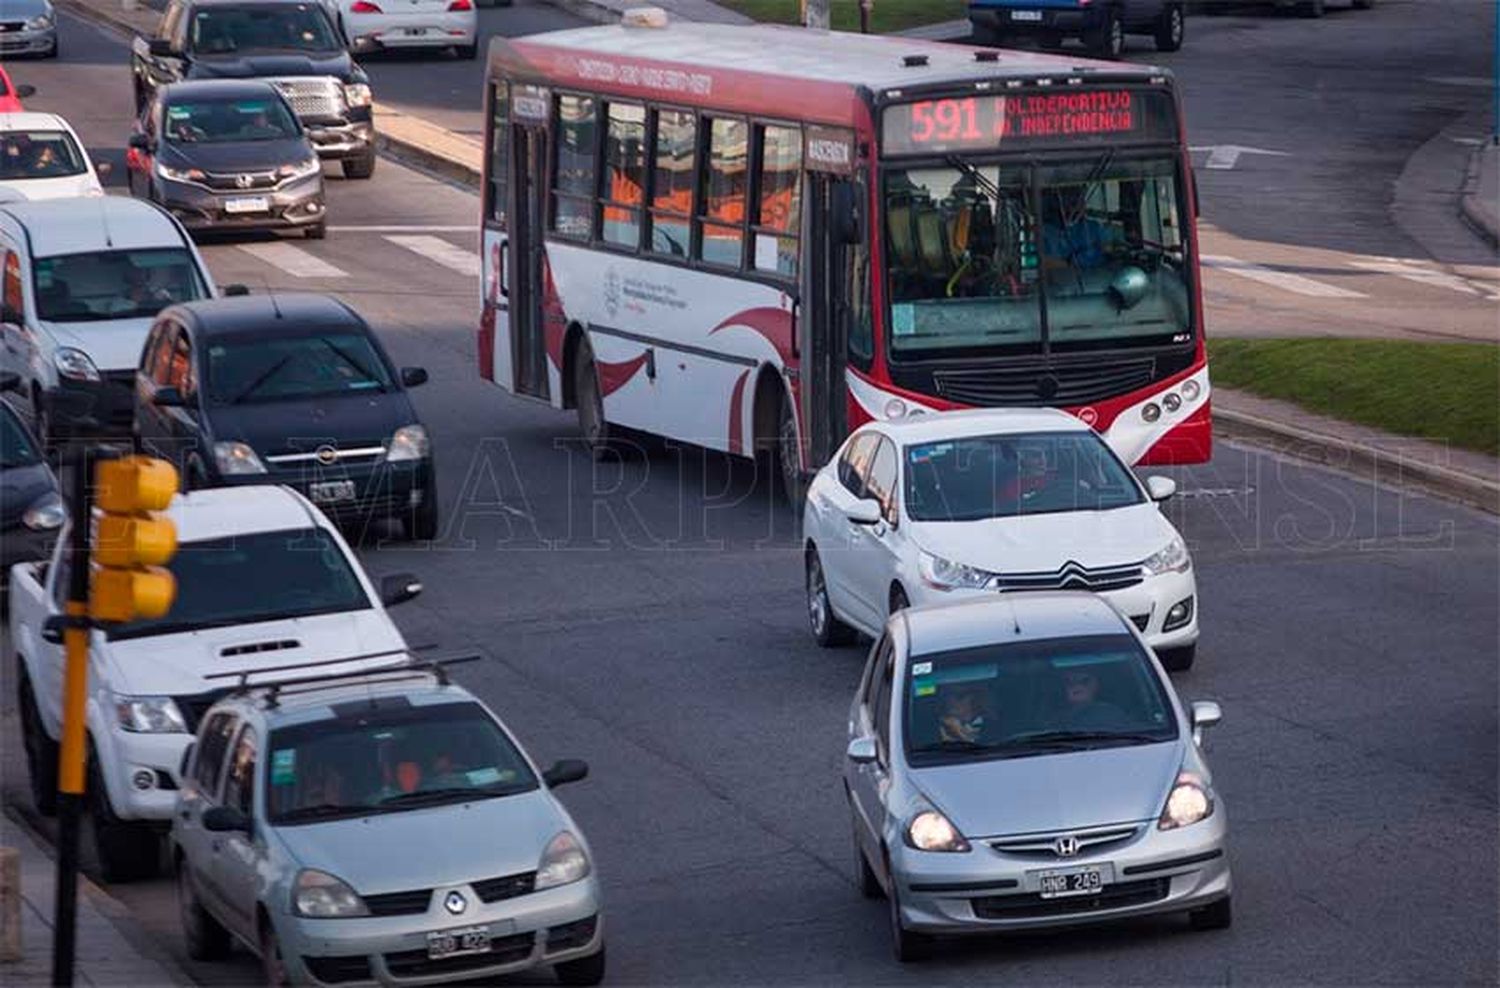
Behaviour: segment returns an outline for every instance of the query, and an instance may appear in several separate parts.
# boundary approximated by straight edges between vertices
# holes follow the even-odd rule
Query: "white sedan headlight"
[[[333,875],[313,869],[303,869],[296,877],[293,894],[293,910],[296,914],[311,918],[349,918],[369,915],[368,908],[360,897],[349,885]]]
[[[1212,790],[1203,779],[1195,773],[1184,770],[1180,772],[1174,785],[1168,796],[1158,822],[1159,829],[1166,830],[1188,826],[1200,822],[1212,814],[1214,807]]]
[[[909,823],[906,832],[906,842],[915,849],[931,852],[966,852],[971,849],[970,845],[953,824],[941,813],[934,809],[929,809],[916,814]]]
[[[393,435],[387,450],[386,458],[388,462],[413,461],[426,458],[430,452],[430,446],[428,436],[424,426],[413,424],[398,429]]]
[[[1179,537],[1175,537],[1168,545],[1144,561],[1142,568],[1146,576],[1156,576],[1171,572],[1185,572],[1192,567],[1191,558],[1184,541]]]
[[[32,531],[48,531],[60,528],[67,516],[66,509],[59,495],[55,492],[47,492],[29,506],[22,516],[23,524]]]
[[[59,374],[70,379],[92,382],[97,382],[101,380],[99,372],[89,355],[81,350],[69,347],[62,347],[57,350],[54,356],[54,364]]]
[[[130,696],[117,694],[114,699],[119,726],[124,730],[134,733],[189,733],[185,721],[179,709],[171,697],[163,696]]]
[[[590,863],[587,855],[578,839],[568,831],[562,831],[553,837],[544,851],[538,866],[534,887],[538,891],[579,881],[590,873]]]
[[[919,559],[919,568],[922,579],[928,586],[941,591],[949,591],[957,589],[984,589],[996,575],[990,572],[945,559],[923,551]]]
[[[348,107],[362,107],[369,106],[372,101],[372,95],[370,85],[362,83],[344,84],[344,96]]]
[[[214,443],[215,462],[220,473],[227,476],[236,475],[261,474],[267,472],[264,465],[251,446],[241,442],[223,441]]]

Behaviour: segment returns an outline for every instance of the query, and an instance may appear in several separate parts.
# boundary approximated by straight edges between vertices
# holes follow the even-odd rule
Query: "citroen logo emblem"
[[[1054,841],[1053,848],[1056,855],[1060,857],[1071,857],[1077,855],[1080,849],[1080,842],[1076,836],[1068,835],[1059,837]]]
[[[250,188],[254,180],[252,175],[248,174],[238,174],[235,178],[235,185],[241,189],[246,189]]]
[[[315,455],[320,463],[326,465],[334,463],[338,458],[338,452],[332,445],[322,445],[315,450]]]
[[[464,895],[457,891],[451,891],[446,896],[444,900],[444,908],[451,914],[456,916],[462,914],[466,909],[468,904]]]

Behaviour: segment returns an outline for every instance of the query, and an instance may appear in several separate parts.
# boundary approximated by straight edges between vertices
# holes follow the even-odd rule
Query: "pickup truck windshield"
[[[179,248],[162,249],[116,250],[38,258],[34,265],[35,293],[39,318],[55,322],[75,322],[133,318],[152,318],[166,305],[207,297],[207,291],[189,251]]]
[[[113,640],[175,633],[208,628],[367,609],[373,606],[340,545],[321,528],[276,531],[182,543],[169,565],[177,584],[177,595],[169,613],[161,619],[134,622],[110,628],[108,635]]]
[[[201,8],[195,12],[190,31],[190,46],[193,51],[204,55],[227,54],[249,50],[335,51],[343,49],[328,18],[319,4],[256,4],[236,7],[216,6]]]

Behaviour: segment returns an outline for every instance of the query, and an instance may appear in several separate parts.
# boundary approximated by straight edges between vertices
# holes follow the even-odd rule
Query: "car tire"
[[[1092,57],[1107,60],[1118,60],[1123,54],[1125,32],[1123,19],[1118,7],[1110,7],[1102,14],[1102,22],[1085,34],[1085,43]]]
[[[899,612],[908,608],[911,606],[909,598],[904,590],[901,586],[897,585],[892,588],[889,597],[888,616],[892,616]]]
[[[610,427],[603,408],[603,397],[591,348],[586,340],[580,339],[575,345],[577,349],[573,363],[573,379],[575,403],[579,429],[585,448],[594,459],[599,460],[609,448],[612,437]]]
[[[773,452],[783,494],[789,506],[800,512],[806,496],[807,482],[802,470],[800,450],[800,442],[794,408],[789,392],[782,388],[776,438]]]
[[[54,444],[55,440],[52,434],[52,425],[51,418],[40,388],[34,386],[32,390],[32,424],[45,455]],[[59,449],[54,452],[59,458],[63,452]]]
[[[1232,924],[1232,899],[1227,896],[1203,908],[1191,911],[1188,916],[1192,929],[1199,931],[1207,931],[1228,929]]]
[[[815,642],[821,647],[830,648],[848,644],[854,640],[854,631],[834,614],[827,593],[826,578],[817,549],[811,546],[806,550],[805,581],[810,628]]]
[[[55,36],[52,48],[42,56],[45,59],[56,59],[60,57],[60,40]]]
[[[1183,6],[1179,4],[1169,4],[1162,12],[1155,29],[1155,43],[1158,50],[1164,52],[1176,52],[1182,47],[1185,32],[1185,14]]]
[[[893,880],[893,886],[888,897],[889,908],[888,912],[891,931],[893,953],[896,960],[903,964],[923,961],[931,957],[933,950],[933,938],[929,935],[914,932],[906,928],[901,918],[899,896],[895,889]]]
[[[606,949],[601,945],[600,949],[594,954],[574,960],[554,964],[554,974],[559,984],[567,986],[596,986],[602,982],[606,971]]]
[[[420,542],[431,542],[437,538],[439,530],[439,511],[435,488],[430,483],[424,492],[423,500],[402,522],[407,541]]]
[[[346,158],[341,161],[341,168],[344,178],[352,180],[362,180],[371,178],[375,170],[377,153],[372,149],[356,158]]]
[[[861,896],[868,900],[877,900],[882,897],[884,891],[868,860],[858,836],[858,822],[855,818],[851,832],[852,846],[855,859],[856,883]]]
[[[229,954],[231,946],[231,935],[203,906],[193,885],[190,864],[184,859],[178,863],[176,880],[179,911],[187,953],[190,958],[197,961],[212,961],[221,960]]]
[[[262,916],[258,937],[263,980],[266,985],[275,988],[290,985],[291,981],[285,965],[278,938],[269,919]]]
[[[303,228],[305,238],[311,240],[321,240],[326,239],[327,233],[327,228],[326,221],[321,221]]]
[[[208,488],[210,485],[208,480],[206,468],[200,458],[195,454],[189,457],[181,479],[181,488],[184,493]]]
[[[473,44],[456,46],[454,50],[456,57],[460,60],[474,60],[477,56],[478,47],[477,42]]]
[[[119,819],[114,812],[98,766],[97,755],[91,740],[88,748],[89,764],[87,787],[87,803],[92,826],[96,857],[101,876],[106,883],[117,884],[138,881],[155,876],[159,869],[160,839],[156,831],[148,825]]]
[[[1168,672],[1184,672],[1190,670],[1194,664],[1196,651],[1196,643],[1190,645],[1157,650],[1157,655],[1163,666]]]
[[[1305,18],[1320,18],[1324,16],[1326,12],[1326,6],[1324,0],[1301,0],[1298,7],[1298,15]]]
[[[45,734],[35,696],[35,692],[25,668],[24,661],[18,657],[19,672],[17,690],[24,752],[26,757],[31,797],[37,812],[46,817],[55,816],[57,808],[58,744]]]

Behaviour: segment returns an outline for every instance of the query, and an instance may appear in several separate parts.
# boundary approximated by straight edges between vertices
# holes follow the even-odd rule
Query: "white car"
[[[1191,557],[1181,537],[1157,506],[1177,490],[1171,478],[1151,477],[1143,485],[1094,431],[1072,415],[1052,410],[995,409],[925,415],[872,423],[854,433],[811,483],[804,509],[806,588],[811,631],[825,647],[849,639],[852,629],[876,637],[891,613],[904,608],[1017,591],[1085,589],[1100,594],[1136,625],[1168,670],[1185,670],[1193,663],[1198,635],[1196,588]]]
[[[452,48],[460,59],[473,59],[477,53],[478,18],[474,0],[339,0],[341,24],[349,41],[363,49]]]
[[[28,111],[0,114],[0,188],[14,192],[26,199],[34,200],[104,195],[98,171],[85,150],[76,133],[63,117],[53,114]]]
[[[122,881],[154,874],[182,782],[182,758],[205,711],[237,685],[236,671],[259,672],[256,681],[304,674],[311,663],[332,674],[388,666],[406,653],[407,645],[385,609],[420,593],[420,583],[409,574],[386,576],[376,588],[334,525],[311,503],[288,487],[268,486],[209,489],[176,496],[168,512],[180,542],[171,563],[178,594],[167,616],[91,631],[86,722],[90,771],[87,792],[99,862],[106,881]],[[44,815],[55,809],[64,650],[54,619],[65,610],[69,569],[64,533],[51,562],[17,564],[10,572],[10,641],[19,654],[18,700],[33,801]]]

